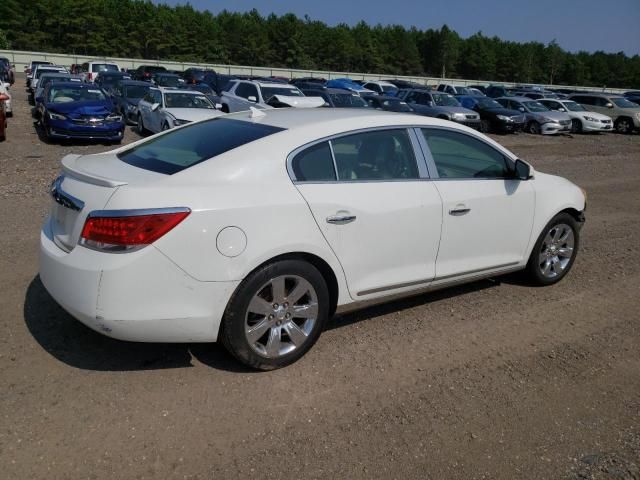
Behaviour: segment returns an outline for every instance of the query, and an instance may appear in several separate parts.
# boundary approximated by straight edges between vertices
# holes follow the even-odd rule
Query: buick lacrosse
[[[73,316],[96,331],[118,339],[145,342],[222,342],[236,358],[257,369],[271,369],[293,363],[312,347],[332,314],[382,301],[520,270],[536,285],[550,285],[562,279],[571,268],[577,254],[586,203],[585,192],[565,179],[539,172],[488,137],[465,126],[433,118],[365,109],[282,109],[259,111],[254,109],[182,126],[106,153],[63,157],[61,175],[51,184],[52,210],[41,231],[40,274],[43,284],[57,302]]]

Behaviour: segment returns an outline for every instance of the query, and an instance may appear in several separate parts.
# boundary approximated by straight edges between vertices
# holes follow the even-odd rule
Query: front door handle
[[[456,207],[450,210],[449,209],[449,214],[453,216],[459,216],[464,215],[470,212],[471,209],[463,205],[457,205]]]
[[[355,215],[345,214],[339,214],[341,215],[336,215],[327,217],[326,219],[327,223],[342,225],[343,224],[347,224],[352,222],[356,220],[356,216]]]

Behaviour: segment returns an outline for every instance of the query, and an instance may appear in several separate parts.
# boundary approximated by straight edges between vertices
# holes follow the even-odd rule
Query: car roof
[[[513,100],[521,102],[533,102],[538,100],[530,98],[529,97],[517,96],[509,96],[507,97],[499,97],[499,99],[504,99]]]
[[[184,93],[198,95],[203,93],[198,91],[175,87],[159,87],[155,88],[155,89],[159,90],[164,93]]]
[[[133,80],[126,79],[121,82],[121,85],[126,86],[136,85],[143,86],[151,87],[150,83],[148,82],[143,81]]]

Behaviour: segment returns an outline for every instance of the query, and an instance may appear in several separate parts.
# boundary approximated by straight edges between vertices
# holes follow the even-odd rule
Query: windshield
[[[180,80],[178,76],[158,75],[155,79],[156,84],[160,85],[158,86],[174,87],[178,86],[180,84]]]
[[[573,101],[565,101],[561,103],[570,111],[578,112],[579,111],[587,111],[583,106]]]
[[[460,103],[452,95],[446,94],[438,94],[434,93],[432,96],[435,104],[439,106],[460,106]]]
[[[296,88],[276,87],[270,87],[262,86],[262,95],[265,102],[275,95],[289,96],[293,96],[300,97],[304,96],[301,91]]]
[[[96,72],[115,71],[115,72],[119,71],[118,66],[114,64],[94,64],[96,63],[92,64],[92,72]]]
[[[66,86],[56,87],[54,83],[49,92],[48,101],[54,103],[65,103],[77,101],[98,101],[107,100],[104,94],[100,89],[92,88],[88,88],[81,86]]]
[[[192,94],[188,93],[165,93],[164,96],[166,108],[187,108],[210,109],[215,109],[214,105],[209,101],[205,95]]]
[[[341,93],[329,93],[328,95],[336,108],[357,108],[368,107],[368,105],[360,96],[355,94]]]
[[[549,111],[549,109],[539,102],[535,101],[530,101],[526,102],[523,102],[523,103],[527,109],[531,112],[542,112]]]
[[[217,118],[197,123],[169,132],[138,145],[117,155],[120,160],[136,167],[164,174],[173,174],[241,146],[283,130],[282,128],[252,122],[220,118]]]
[[[638,108],[638,104],[632,102],[622,97],[614,97],[610,100],[617,106],[623,108]]]
[[[136,85],[124,86],[124,96],[128,98],[138,99],[143,98],[146,94],[150,87],[146,86]]]
[[[483,97],[481,98],[477,98],[475,99],[480,107],[489,109],[492,108],[501,108],[499,109],[505,108],[500,103],[493,99],[487,97]]]

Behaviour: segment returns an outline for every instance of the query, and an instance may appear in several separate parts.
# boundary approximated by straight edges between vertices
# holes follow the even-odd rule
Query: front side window
[[[416,179],[419,177],[416,160],[411,142],[406,129],[395,129],[366,132],[341,137],[331,141],[338,174],[338,180],[343,181]]]
[[[238,96],[247,99],[252,96],[258,99],[258,92],[256,86],[252,84],[246,83],[240,83],[237,87],[235,93]]]
[[[282,128],[245,121],[222,118],[215,118],[171,131],[117,154],[118,158],[122,161],[136,167],[164,174],[173,174],[181,171],[231,150],[283,130]]]
[[[509,178],[511,174],[510,163],[501,153],[484,142],[474,138],[467,134],[441,129],[422,129],[422,133],[429,147],[440,178],[463,179],[494,178]]]
[[[297,181],[306,182],[336,181],[336,176],[330,147],[328,142],[322,142],[322,143],[312,146],[297,154],[292,161],[292,169]]]
[[[634,103],[623,97],[612,97],[611,100],[615,105],[621,108],[638,108],[637,104]]]

